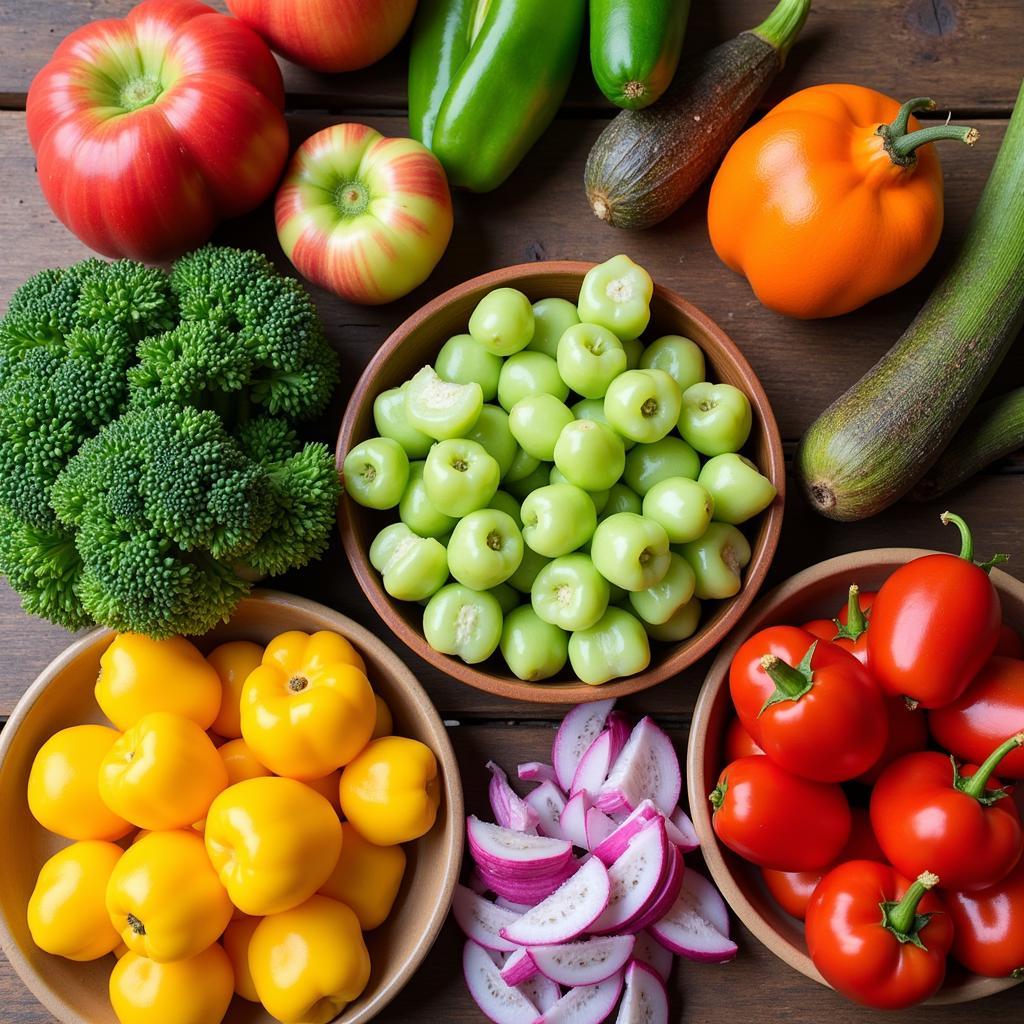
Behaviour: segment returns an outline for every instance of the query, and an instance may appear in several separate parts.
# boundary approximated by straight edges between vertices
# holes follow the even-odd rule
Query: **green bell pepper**
[[[451,183],[482,193],[498,187],[510,174],[553,119],[568,87],[578,55],[585,17],[586,0],[421,0],[413,32],[409,72],[410,131],[413,137],[428,146],[442,162]]]

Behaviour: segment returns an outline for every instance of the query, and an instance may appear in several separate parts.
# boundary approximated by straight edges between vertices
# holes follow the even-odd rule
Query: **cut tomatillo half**
[[[503,616],[497,599],[487,592],[475,591],[456,582],[444,587],[433,596],[424,611],[423,624],[425,639],[435,651],[460,657],[467,664],[475,664],[486,660],[497,649],[502,634]]]
[[[443,380],[431,366],[425,366],[406,384],[405,410],[408,421],[411,426],[433,438],[441,440],[463,437],[476,423],[483,405],[483,391],[478,383],[457,384]]]
[[[384,528],[371,544],[369,555],[371,563],[381,574],[384,587],[389,595],[400,600],[419,601],[431,596],[447,581],[449,571],[447,555],[444,545],[434,538],[417,536],[405,523],[396,523]]]
[[[653,294],[653,281],[648,273],[627,256],[620,254],[593,268],[585,275],[580,291],[578,310],[581,321],[602,326],[614,332],[620,340],[631,340],[640,336],[646,328],[650,319],[649,303]]]
[[[648,444],[661,440],[675,427],[679,419],[683,393],[676,382],[664,369],[636,369],[620,374],[610,385],[605,395],[604,410],[608,422],[616,432],[637,442]]]

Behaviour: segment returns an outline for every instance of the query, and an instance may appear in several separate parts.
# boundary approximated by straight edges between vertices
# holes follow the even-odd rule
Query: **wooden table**
[[[320,430],[332,441],[347,393],[372,353],[404,317],[444,289],[485,270],[523,261],[564,258],[599,260],[627,250],[660,281],[700,305],[730,333],[758,372],[773,403],[788,452],[822,407],[873,363],[908,324],[959,240],[992,165],[1024,68],[1024,3],[1020,0],[816,0],[808,25],[764,104],[804,86],[831,81],[860,82],[895,96],[932,95],[939,109],[981,129],[975,149],[950,144],[941,149],[946,176],[946,226],[940,252],[915,282],[840,320],[805,323],[787,320],[760,308],[744,281],[722,268],[709,247],[705,226],[706,190],[661,226],[642,234],[616,232],[590,215],[581,185],[585,155],[610,114],[583,61],[561,116],[505,186],[488,196],[456,195],[456,227],[449,251],[430,281],[402,301],[383,308],[356,308],[322,292],[315,293],[331,339],[345,359],[344,385]],[[0,0],[0,306],[23,280],[45,266],[68,264],[90,253],[55,220],[38,190],[23,110],[28,83],[64,34],[91,19],[123,15],[131,0]],[[727,967],[683,963],[673,977],[673,1005],[680,1020],[710,1024],[756,1019],[815,1024],[827,1017],[841,1024],[866,1019],[864,1011],[791,971],[739,927],[740,957]],[[463,768],[468,807],[484,809],[483,764],[490,756],[507,766],[546,755],[559,707],[514,705],[461,686],[409,657],[449,725]],[[404,50],[365,72],[327,78],[285,65],[294,140],[332,122],[362,119],[389,135],[406,134]],[[841,525],[815,517],[792,487],[780,550],[769,582],[778,582],[800,568],[842,552],[884,545],[948,546],[953,540],[938,526],[939,505],[903,504],[863,524]],[[1024,460],[1012,458],[958,491],[949,503],[973,522],[981,551],[1008,551],[1018,576],[1024,563]],[[483,1020],[462,987],[457,930],[449,924],[417,977],[379,1020]],[[0,648],[6,653],[0,683],[0,715],[7,715],[33,676],[69,641],[63,630],[22,614],[15,595],[0,588]],[[380,633],[384,629],[354,583],[337,542],[322,563],[274,583],[331,604]],[[771,7],[771,0],[695,0],[686,49],[692,54],[757,23]],[[629,703],[629,710],[651,712],[673,729],[682,749],[693,703],[707,666],[703,665]],[[1017,989],[975,1005],[921,1009],[888,1019],[931,1023],[1020,1020],[1024,990]],[[0,959],[0,1024],[40,1024],[52,1020]],[[218,240],[260,247],[282,262],[268,206],[220,230]],[[1024,351],[1016,352],[999,375],[999,387],[1019,384],[1024,376]]]

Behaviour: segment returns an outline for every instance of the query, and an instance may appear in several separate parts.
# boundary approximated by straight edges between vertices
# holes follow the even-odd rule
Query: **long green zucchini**
[[[679,74],[661,100],[642,110],[623,110],[602,132],[590,152],[585,171],[585,192],[596,216],[619,228],[646,228],[666,218],[684,203],[710,174],[729,145],[736,138],[781,67],[809,12],[811,0],[781,0],[763,23],[712,49]]]
[[[880,512],[907,493],[943,452],[994,374],[1024,322],[1024,83],[989,180],[956,258],[910,326],[886,355],[814,421],[802,440],[795,459],[802,486],[813,508],[836,520],[858,520]]]

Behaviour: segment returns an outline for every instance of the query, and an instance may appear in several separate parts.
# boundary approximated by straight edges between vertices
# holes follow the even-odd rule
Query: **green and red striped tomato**
[[[452,205],[446,177],[438,160],[420,143],[406,138],[388,138],[362,124],[340,124],[324,129],[305,141],[296,153],[277,196],[275,212],[278,237],[284,251],[303,277],[358,304],[381,304],[403,296],[427,279],[446,249],[453,226]]]
[[[294,62],[316,70],[329,73],[361,69],[377,61],[394,48],[410,25],[418,0],[271,0],[227,0],[228,9],[262,36],[276,52]]]

